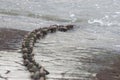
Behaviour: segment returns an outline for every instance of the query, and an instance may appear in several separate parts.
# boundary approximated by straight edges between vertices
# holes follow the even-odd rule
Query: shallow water
[[[36,57],[36,59],[39,63],[44,65],[47,70],[51,72],[50,76],[49,74],[48,76],[48,80],[59,80],[57,79],[64,80],[64,79],[71,80],[93,80],[96,74],[100,69],[109,68],[109,66],[107,65],[113,64],[113,60],[115,60],[119,54],[119,51],[117,51],[112,48],[114,45],[114,40],[108,40],[108,37],[102,37],[102,36],[98,39],[95,38],[97,37],[90,36],[92,34],[86,33],[82,30],[76,29],[78,30],[70,31],[66,33],[57,32],[56,34],[52,34],[48,35],[45,39],[41,40],[40,41],[40,42],[36,44],[36,47],[34,53],[36,53],[35,59]],[[105,41],[109,41],[109,43],[105,43]],[[111,46],[112,44],[113,46]],[[82,34],[79,34],[80,33]],[[89,38],[88,36],[89,35]]]
[[[120,41],[119,43],[120,37],[120,5],[119,7],[120,1],[118,0],[74,0],[59,0],[61,1],[53,0],[13,0],[0,0],[0,27],[12,28],[24,30],[31,31],[36,28],[50,26],[48,25],[55,24],[67,24],[71,23],[76,25],[74,30],[70,31],[66,33],[58,32],[54,34],[49,34],[46,38],[39,41],[40,42],[35,45],[38,47],[35,47],[36,59],[39,63],[44,65],[47,70],[52,74],[48,75],[48,80],[58,80],[58,79],[62,80],[66,79],[67,80],[74,80],[72,79],[79,80],[91,80],[95,79],[94,77],[98,71],[107,67],[108,69],[110,64],[113,64],[113,61],[116,60],[118,55],[119,55],[120,49]],[[27,71],[23,71],[22,73],[26,72],[25,76],[26,74],[25,80],[27,79]],[[15,57],[15,52],[11,55],[11,57]],[[6,54],[1,54],[2,57]],[[8,63],[3,63],[6,64]],[[13,80],[15,79],[10,79]]]

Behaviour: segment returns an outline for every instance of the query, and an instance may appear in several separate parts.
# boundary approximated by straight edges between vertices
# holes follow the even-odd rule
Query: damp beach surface
[[[0,28],[0,50],[18,50],[20,48],[22,39],[23,39],[24,35],[28,33],[28,31],[24,31],[15,29],[5,28]]]
[[[50,73],[47,77],[47,80],[120,80],[120,71],[119,73],[120,65],[119,63],[120,59],[120,22],[120,1],[118,0],[81,0],[59,0],[61,1],[53,0],[13,0],[15,1],[9,0],[0,0],[0,80],[14,80],[30,80],[30,75],[24,66],[22,66],[23,62],[22,58],[22,54],[20,53],[21,43],[24,35],[33,30],[42,27],[48,27],[54,24],[74,24],[75,26],[73,30],[66,32],[57,32],[53,34],[49,34],[44,38],[37,42],[34,47],[35,59],[38,63],[44,66]]]

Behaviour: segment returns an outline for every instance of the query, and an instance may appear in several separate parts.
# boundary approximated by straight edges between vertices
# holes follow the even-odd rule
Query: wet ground
[[[20,48],[21,44],[21,42],[25,34],[27,34],[27,31],[18,30],[14,29],[4,28],[0,28],[0,50],[18,50]]]

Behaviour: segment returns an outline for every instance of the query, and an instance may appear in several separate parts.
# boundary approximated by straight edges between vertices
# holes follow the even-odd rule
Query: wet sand
[[[107,68],[102,70],[98,72],[96,76],[97,78],[97,80],[120,80],[120,59],[116,60],[118,61],[114,61],[114,62],[111,66],[110,64],[110,68]]]
[[[18,30],[14,29],[2,28],[0,28],[0,50],[3,50],[1,51],[6,50],[16,50],[20,47],[22,39],[27,32],[27,31]]]

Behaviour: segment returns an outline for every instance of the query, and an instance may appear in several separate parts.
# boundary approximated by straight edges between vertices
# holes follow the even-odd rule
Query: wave
[[[14,10],[10,10],[0,9],[0,14],[8,15],[13,16],[23,16],[28,17],[41,19],[49,21],[53,21],[64,22],[68,22],[72,21],[64,18],[58,17],[60,16],[51,15],[43,14],[43,15],[36,13],[35,13],[28,11],[24,11]]]
[[[4,9],[0,9],[0,14],[11,16],[21,16],[33,18],[44,20],[48,21],[61,22],[69,22],[73,23],[86,22],[87,20],[86,19],[82,19],[77,17],[71,18],[71,16],[67,18],[61,17],[62,16],[53,15],[45,14],[35,13],[28,11],[12,10]]]

